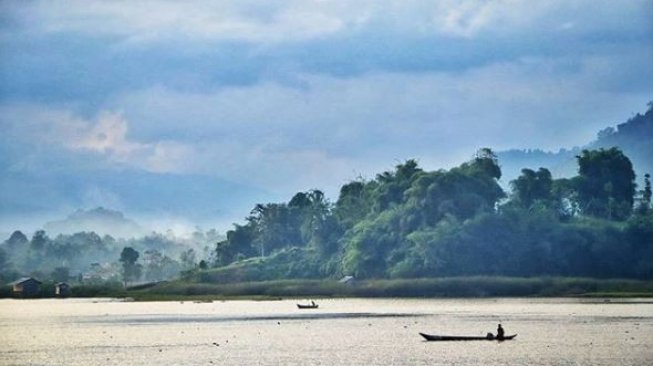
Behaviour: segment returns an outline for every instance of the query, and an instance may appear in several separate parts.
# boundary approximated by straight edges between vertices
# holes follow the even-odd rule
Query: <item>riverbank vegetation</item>
[[[338,298],[413,297],[433,298],[500,297],[653,297],[653,281],[647,281],[628,279],[606,279],[555,277],[539,277],[535,278],[472,276],[437,278],[363,280],[345,284],[334,280],[283,280],[218,284],[210,283],[191,283],[184,281],[163,282],[149,286],[122,287],[120,283],[102,285],[82,285],[74,287],[71,296],[91,298],[100,297],[127,298],[139,301],[205,301],[241,299],[268,300],[288,298]],[[35,298],[55,297],[52,290],[42,290]],[[3,288],[0,292],[3,297],[11,297],[10,288]],[[46,284],[43,289],[52,288]]]
[[[309,280],[288,280],[253,282],[226,284],[210,284],[204,283],[190,284],[182,282],[162,284],[132,296],[136,298],[143,295],[192,296],[207,295],[233,297],[238,296],[278,297],[282,298],[293,297],[462,297],[529,296],[587,296],[593,293],[613,294],[624,293],[653,295],[653,281],[648,281],[617,279],[605,280],[586,278],[565,278],[561,277],[533,278],[471,276],[473,277],[459,277],[379,280],[367,280],[346,284],[335,281]]]

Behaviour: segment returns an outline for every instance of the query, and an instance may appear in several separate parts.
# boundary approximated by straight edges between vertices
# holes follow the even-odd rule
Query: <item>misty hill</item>
[[[105,169],[101,166],[83,165],[83,172],[68,168],[77,164],[65,161],[57,163],[60,169],[16,170],[0,155],[0,220],[20,217],[42,223],[40,215],[49,214],[61,217],[75,209],[103,206],[119,209],[129,209],[130,213],[141,216],[166,215],[194,220],[219,219],[230,218],[250,207],[251,203],[270,196],[270,194],[247,185],[239,184],[208,176],[155,173],[124,169]],[[6,230],[14,230],[5,226]]]
[[[653,102],[651,102],[647,111],[643,114],[637,114],[624,123],[619,124],[616,128],[609,127],[599,132],[596,140],[589,145],[590,148],[596,148],[617,146],[621,148],[624,152],[632,161],[636,172],[640,175],[647,173],[653,173]]]
[[[583,149],[591,149],[619,147],[631,160],[639,180],[646,173],[653,173],[653,122],[653,103],[649,103],[647,111],[643,114],[639,113],[626,121],[614,127],[608,127],[597,133],[597,139],[582,147],[576,147],[570,150],[562,149],[557,152],[548,152],[536,149],[532,150],[512,150],[502,151],[497,153],[502,170],[504,183],[516,178],[523,167],[534,168],[544,167],[549,169],[554,177],[569,177],[577,174],[577,166],[575,158]]]
[[[124,238],[139,237],[147,234],[148,231],[132,220],[125,218],[121,212],[100,207],[90,210],[78,210],[70,215],[65,219],[46,223],[44,227],[47,232],[53,235],[58,234],[72,234],[80,232],[94,232],[100,235],[109,235],[119,238]]]

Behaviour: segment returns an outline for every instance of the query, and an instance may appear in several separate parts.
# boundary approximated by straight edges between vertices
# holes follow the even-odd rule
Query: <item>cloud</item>
[[[588,57],[629,54],[636,51],[650,53],[652,49],[653,25],[649,20],[653,10],[646,0],[617,4],[611,2],[565,1],[534,2],[530,1],[390,1],[382,5],[375,1],[196,1],[192,2],[152,1],[135,2],[74,1],[5,2],[0,23],[0,49],[4,52],[0,64],[0,97],[62,103],[75,100],[97,105],[119,93],[158,86],[184,91],[206,92],[218,88],[275,82],[302,87],[297,75],[314,74],[350,79],[372,73],[428,73],[440,71],[454,73],[527,58],[572,58],[579,62]],[[634,72],[650,69],[641,64]]]
[[[453,150],[474,150],[467,138],[470,134],[479,135],[473,141],[490,146],[527,144],[533,147],[556,149],[585,143],[603,126],[628,114],[634,105],[645,105],[649,94],[640,88],[626,94],[615,88],[614,81],[623,79],[623,70],[613,76],[607,69],[618,70],[616,60],[597,58],[581,64],[573,59],[546,59],[530,58],[513,62],[499,63],[461,73],[434,72],[417,75],[401,73],[375,73],[355,78],[340,78],[308,74],[298,75],[302,88],[272,82],[248,86],[232,87],[206,92],[184,92],[158,87],[123,94],[108,103],[112,108],[120,106],[131,118],[142,122],[133,126],[134,135],[145,141],[164,137],[190,142],[202,141],[204,135],[217,142],[240,143],[246,149],[314,149],[324,151],[330,156],[347,156],[357,159],[374,157],[378,159],[406,158]],[[595,71],[600,64],[605,71],[600,77]]]
[[[559,0],[542,2],[465,0],[321,1],[105,1],[0,2],[0,146],[0,165],[15,178],[19,173],[58,170],[85,171],[129,169],[150,174],[212,177],[263,188],[283,197],[301,189],[322,188],[334,194],[340,184],[359,175],[370,177],[404,159],[417,158],[428,169],[457,165],[482,145],[498,149],[520,147],[554,149],[587,143],[597,130],[627,117],[651,99],[653,71],[649,65],[653,52],[652,6],[648,0],[626,2]],[[88,201],[126,202],[110,189],[85,187]]]
[[[9,104],[0,107],[3,116],[0,121],[8,138],[1,142],[7,145],[20,145],[27,149],[39,146],[43,149],[55,150],[62,148],[88,155],[115,165],[122,165],[158,173],[188,173],[188,160],[192,161],[194,152],[192,147],[174,141],[162,140],[146,143],[131,139],[128,135],[129,123],[119,112],[101,111],[95,119],[85,119],[73,110],[64,108],[53,108],[45,105],[31,104]]]
[[[580,1],[558,0],[536,3],[526,0],[498,1],[468,0],[413,1],[397,0],[381,3],[371,0],[306,1],[302,0],[280,1],[218,1],[196,0],[182,3],[168,0],[118,1],[85,0],[81,1],[31,1],[4,5],[7,18],[22,25],[24,31],[37,32],[118,36],[130,42],[155,42],[180,37],[187,39],[273,43],[302,41],[373,28],[377,30],[385,28],[404,33],[411,32],[468,38],[482,36],[489,33],[493,35],[518,34],[528,31],[588,29],[621,30],[646,24],[644,11],[651,11],[651,6],[646,0],[632,1],[625,4],[616,4],[606,1]],[[627,14],[630,25],[616,19]],[[575,23],[579,27],[568,27]]]
[[[288,2],[274,1],[265,2],[249,1],[230,2],[226,1],[193,1],[182,3],[171,1],[146,1],[135,2],[113,1],[73,1],[74,5],[67,1],[39,1],[26,4],[17,4],[10,7],[16,16],[22,16],[25,24],[31,21],[42,32],[51,34],[71,32],[101,36],[120,36],[123,42],[139,44],[160,41],[161,39],[182,38],[205,40],[233,40],[263,42],[270,42],[307,39],[336,32],[343,28],[347,19],[346,13],[334,13],[327,3],[319,1],[311,2],[309,7],[297,1]]]
[[[84,123],[86,128],[77,128],[72,131],[65,131],[66,134],[64,143],[71,148],[78,149],[85,149],[115,156],[118,160],[124,160],[144,149],[149,149],[146,145],[129,141],[126,138],[128,127],[127,121],[119,114],[114,113],[102,112],[98,118],[96,124]],[[65,121],[62,125],[68,125]]]

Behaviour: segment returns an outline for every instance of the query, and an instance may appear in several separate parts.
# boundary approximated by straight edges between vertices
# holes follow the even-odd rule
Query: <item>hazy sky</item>
[[[627,119],[653,99],[653,1],[548,0],[544,1],[425,1],[411,0],[383,1],[66,1],[0,1],[0,167],[4,176],[32,178],[53,171],[75,181],[78,172],[123,169],[155,173],[207,176],[264,190],[276,197],[288,197],[297,191],[321,187],[333,196],[339,185],[358,176],[369,177],[410,157],[429,169],[452,166],[469,158],[478,147],[556,149],[588,143],[599,129]],[[19,189],[3,180],[3,190]]]

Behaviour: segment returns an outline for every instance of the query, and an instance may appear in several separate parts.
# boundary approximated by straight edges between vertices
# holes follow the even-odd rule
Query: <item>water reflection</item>
[[[325,313],[303,314],[290,314],[247,316],[212,316],[208,317],[196,316],[156,316],[140,317],[122,316],[119,318],[113,318],[91,317],[78,319],[79,322],[92,323],[117,323],[130,324],[167,323],[199,323],[232,322],[276,321],[301,320],[322,320],[368,318],[394,318],[415,317],[426,316],[422,314],[390,313],[382,314],[361,312],[362,313]]]

